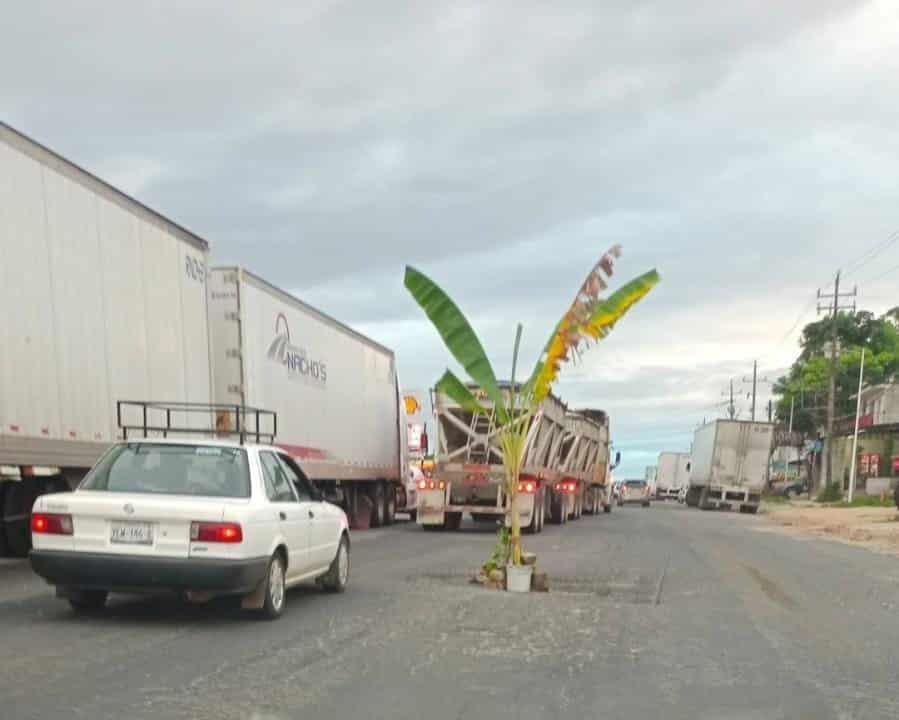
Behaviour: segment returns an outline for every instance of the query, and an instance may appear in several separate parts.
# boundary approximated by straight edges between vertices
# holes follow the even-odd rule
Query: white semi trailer
[[[234,270],[208,271],[209,247],[207,242],[7,125],[0,123],[0,382],[0,554],[24,555],[30,547],[29,512],[37,495],[73,488],[109,444],[121,438],[117,401],[206,404],[219,400],[237,405],[264,403],[279,413],[279,437],[308,474],[350,507],[363,492],[373,499],[372,522],[384,522],[392,516],[405,457],[396,369],[392,352],[247,273]],[[209,418],[190,414],[185,422],[208,427]],[[123,419],[132,426],[141,420],[132,416]]]
[[[671,499],[677,499],[682,488],[689,484],[691,465],[691,457],[690,453],[668,452],[663,452],[659,454],[655,483],[655,497],[660,500]]]
[[[715,420],[696,429],[693,442],[689,487],[686,498],[687,504],[705,509],[720,507],[739,507],[741,512],[755,513],[758,509],[765,482],[775,427],[772,423],[725,420]]]
[[[213,268],[209,275],[209,301],[213,378],[213,400],[217,403],[260,407],[278,413],[277,444],[295,458],[308,477],[352,514],[357,513],[362,495],[371,501],[373,526],[392,524],[398,502],[403,507],[404,475],[407,453],[405,415],[393,352],[241,267]]]
[[[116,401],[126,398],[209,403],[211,388],[206,302],[207,242],[8,126],[0,122],[0,308],[0,484],[0,551],[24,556],[30,546],[29,517],[33,501],[41,493],[71,489],[117,435]]]

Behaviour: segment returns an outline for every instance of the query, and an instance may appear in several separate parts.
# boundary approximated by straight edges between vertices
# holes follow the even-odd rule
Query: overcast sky
[[[216,262],[240,263],[396,349],[403,382],[425,388],[448,364],[441,342],[402,287],[403,266],[412,262],[440,282],[469,314],[502,375],[507,370],[516,321],[524,322],[524,351],[530,362],[592,263],[614,242],[624,245],[617,280],[657,267],[663,283],[575,368],[566,368],[557,392],[572,406],[598,406],[611,411],[614,443],[624,452],[623,475],[641,474],[661,450],[688,449],[695,424],[720,413],[721,394],[730,378],[743,379],[757,357],[763,375],[773,380],[795,355],[800,326],[815,317],[814,296],[842,265],[863,307],[880,312],[899,303],[899,242],[887,242],[899,225],[899,3],[816,0],[754,2],[407,3],[46,2],[33,0],[6,5],[0,35],[0,117],[208,239]],[[749,415],[745,393],[740,400],[741,418]]]

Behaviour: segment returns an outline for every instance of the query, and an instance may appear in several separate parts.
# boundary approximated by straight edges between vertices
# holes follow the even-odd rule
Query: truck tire
[[[370,490],[370,498],[373,504],[370,527],[375,528],[382,527],[385,523],[385,506],[386,504],[384,484],[378,480]]]
[[[9,550],[5,534],[5,525],[3,520],[4,514],[3,508],[4,506],[4,485],[3,481],[0,481],[0,558],[7,556],[9,554]]]
[[[414,523],[417,519],[417,509],[412,509],[408,511],[408,513],[410,522]]]
[[[462,518],[462,512],[449,512],[445,513],[444,528],[451,531],[456,531],[460,529]]]
[[[706,488],[703,488],[700,493],[698,504],[701,510],[711,510],[714,506],[708,502],[707,497],[708,493]]]
[[[564,507],[563,496],[551,496],[550,507],[550,520],[553,524],[564,525],[567,519],[567,513],[564,512]]]
[[[396,488],[392,485],[387,485],[385,495],[384,522],[385,525],[391,525],[395,522],[396,506]]]
[[[687,492],[685,498],[685,502],[687,506],[692,507],[697,507],[699,504],[700,496],[702,489],[700,488],[690,487]]]
[[[34,502],[40,493],[37,485],[33,479],[19,481],[7,482],[4,490],[3,509],[3,527],[10,554],[17,557],[26,557],[31,547],[30,520],[30,513]]]
[[[612,511],[612,505],[610,504],[604,504],[603,507],[603,512],[606,513],[611,513]]]
[[[758,510],[758,505],[740,505],[739,509],[740,513],[747,514],[757,514]]]

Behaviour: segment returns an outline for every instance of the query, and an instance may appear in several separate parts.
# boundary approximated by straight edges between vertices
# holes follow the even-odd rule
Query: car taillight
[[[242,529],[240,525],[236,523],[224,522],[192,522],[190,528],[190,537],[192,541],[201,542],[226,543],[240,543],[243,539]]]
[[[522,493],[531,494],[536,493],[537,486],[535,482],[531,481],[526,481],[518,483],[518,492]]]
[[[41,513],[32,513],[30,526],[33,533],[44,534],[73,535],[73,525],[71,515],[65,514]]]

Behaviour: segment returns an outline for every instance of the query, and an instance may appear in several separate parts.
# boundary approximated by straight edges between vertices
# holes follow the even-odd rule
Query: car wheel
[[[264,603],[262,609],[262,614],[265,619],[272,620],[279,618],[283,612],[286,592],[284,556],[280,553],[275,553],[270,560],[267,573]]]
[[[73,590],[68,593],[68,601],[73,610],[80,612],[98,611],[105,606],[108,596],[108,592],[103,590]]]
[[[349,571],[349,546],[346,535],[342,535],[338,547],[335,557],[321,583],[323,588],[330,592],[341,593],[345,590],[348,583]]]

